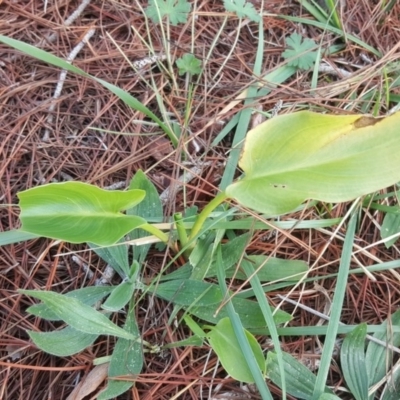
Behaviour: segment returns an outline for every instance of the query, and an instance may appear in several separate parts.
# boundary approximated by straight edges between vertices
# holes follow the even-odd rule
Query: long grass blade
[[[252,351],[250,344],[245,334],[245,332],[239,316],[235,310],[231,301],[227,302],[226,306],[230,320],[244,357],[251,372],[257,387],[263,400],[274,400],[270,392]],[[217,269],[219,285],[223,293],[228,294],[227,286],[225,280],[225,273],[223,266],[221,247],[219,246],[217,250],[217,262],[218,266]]]
[[[259,279],[257,274],[255,274],[255,269],[249,261],[243,260],[241,267],[244,271],[248,278],[250,278],[250,283],[254,291],[256,297],[259,304],[267,326],[269,327],[270,335],[274,344],[274,348],[277,358],[279,368],[279,372],[281,380],[282,399],[286,399],[286,385],[284,363],[283,356],[276,327],[270,307],[267,301]]]
[[[332,304],[332,313],[328,324],[328,328],[321,359],[321,363],[318,373],[312,400],[317,400],[324,392],[326,381],[328,375],[331,362],[340,320],[341,313],[343,305],[343,300],[345,295],[349,272],[356,225],[357,221],[357,213],[353,213],[348,226],[339,268],[339,272]],[[353,204],[352,211],[357,204],[356,202]]]

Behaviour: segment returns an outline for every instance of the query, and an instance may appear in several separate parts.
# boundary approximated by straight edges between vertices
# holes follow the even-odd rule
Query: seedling
[[[151,221],[163,215],[157,192],[143,172],[137,171],[127,191],[108,191],[80,182],[71,182],[39,186],[19,193],[22,229],[0,233],[0,243],[5,244],[37,237],[45,237],[77,243],[87,243],[120,275],[121,283],[115,287],[82,289],[65,295],[50,292],[20,291],[25,294],[41,300],[41,304],[30,307],[27,311],[44,319],[65,321],[67,327],[59,331],[47,333],[29,332],[32,341],[43,350],[59,356],[75,354],[91,344],[101,335],[113,335],[119,339],[110,358],[109,378],[140,373],[143,362],[143,349],[153,352],[160,348],[142,340],[135,318],[135,293],[150,293],[174,304],[174,316],[183,309],[186,322],[193,316],[208,324],[199,327],[189,321],[195,336],[177,345],[199,344],[206,340],[219,356],[224,367],[238,380],[256,383],[263,398],[272,398],[265,383],[265,374],[285,391],[285,381],[296,373],[309,382],[304,392],[297,392],[287,387],[288,392],[301,397],[301,393],[318,398],[331,395],[326,386],[326,367],[313,379],[306,368],[302,369],[278,348],[268,354],[266,361],[253,335],[257,330],[269,335],[278,343],[277,326],[290,320],[290,314],[270,308],[260,283],[277,279],[293,284],[306,278],[307,267],[304,263],[243,257],[250,235],[235,237],[230,220],[237,210],[227,206],[228,201],[261,213],[261,218],[276,216],[309,206],[318,201],[333,203],[347,201],[400,182],[400,144],[397,131],[400,113],[378,119],[360,115],[341,116],[323,115],[305,111],[273,118],[248,133],[239,164],[245,175],[237,180],[223,185],[223,189],[197,216],[173,215],[169,224],[160,225]],[[133,262],[128,262],[128,245],[149,234],[148,242],[159,241],[186,260],[186,264],[171,274],[160,273],[160,281],[148,283],[140,281],[140,272],[149,248],[148,244],[135,249]],[[293,63],[275,73],[275,80],[282,82],[297,70],[311,68],[316,58],[314,42],[294,34],[286,41],[290,48],[282,55]],[[146,13],[151,20],[161,22],[165,17],[172,25],[186,21],[191,6],[185,0],[150,1]],[[177,145],[177,135],[168,125],[136,99],[117,87],[96,79],[130,106],[142,112],[161,127],[173,144]],[[249,280],[257,302],[235,295],[225,286],[225,277]],[[227,10],[254,21],[261,21],[252,4],[242,1],[224,1]],[[199,60],[188,54],[177,61],[179,73],[193,75],[201,73]],[[128,390],[134,383],[110,379],[107,388],[98,398],[109,399]],[[82,71],[45,52],[35,49],[37,57],[81,75],[94,79]],[[126,308],[128,312],[124,327],[119,327],[109,320],[109,314]],[[33,51],[32,46],[0,36],[2,41],[21,50]],[[343,289],[338,296],[343,296],[350,255],[348,250],[343,259],[347,263],[339,276]],[[284,265],[278,278],[274,278],[269,266]],[[336,337],[338,315],[329,328],[332,337]],[[331,346],[327,339],[324,359],[330,359]],[[230,237],[230,243],[220,245],[227,230]],[[234,357],[230,354],[232,340],[238,350]],[[210,277],[218,277],[218,284],[205,281]],[[243,369],[234,369],[239,358]],[[350,224],[354,235],[355,220],[354,216]],[[355,385],[349,382],[349,387],[356,392]]]

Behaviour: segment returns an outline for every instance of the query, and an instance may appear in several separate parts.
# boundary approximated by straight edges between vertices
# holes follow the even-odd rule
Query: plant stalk
[[[193,240],[199,233],[206,220],[215,208],[222,203],[228,198],[227,194],[224,192],[220,192],[217,196],[208,203],[198,216],[192,228],[191,232],[189,236],[189,241]]]
[[[148,223],[141,226],[139,227],[142,229],[150,233],[158,238],[164,243],[167,245],[169,244],[169,235],[168,235],[157,228],[155,226]]]

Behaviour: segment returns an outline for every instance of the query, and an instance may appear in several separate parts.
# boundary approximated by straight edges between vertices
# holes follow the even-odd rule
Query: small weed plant
[[[386,359],[394,358],[391,348],[400,344],[400,315],[397,311],[390,320],[373,329],[374,338],[365,349],[367,326],[348,327],[339,325],[359,208],[366,206],[379,208],[380,195],[364,196],[400,182],[400,142],[398,132],[400,113],[380,118],[361,115],[329,115],[302,111],[274,117],[246,133],[242,154],[232,152],[219,192],[198,214],[189,209],[187,213],[172,215],[168,224],[160,224],[163,214],[162,205],[156,189],[144,172],[138,170],[125,191],[106,190],[81,182],[53,183],[18,192],[21,228],[0,233],[1,245],[41,237],[74,243],[85,243],[114,269],[121,279],[119,285],[87,287],[64,294],[49,291],[23,290],[18,292],[41,301],[27,309],[28,313],[50,321],[63,321],[67,327],[53,332],[28,331],[30,338],[37,347],[51,354],[63,357],[75,354],[92,345],[101,334],[118,337],[113,353],[97,362],[108,362],[108,387],[96,397],[101,400],[112,398],[128,390],[134,382],[112,378],[140,374],[143,364],[143,352],[155,352],[174,346],[194,346],[208,343],[216,353],[228,374],[238,381],[255,383],[263,399],[273,399],[264,378],[269,379],[281,388],[285,399],[287,393],[299,399],[340,399],[325,384],[337,334],[347,333],[341,351],[341,367],[348,388],[357,400],[372,398],[387,373]],[[323,220],[318,226],[348,225],[329,324],[321,334],[327,335],[317,376],[280,348],[279,335],[294,333],[281,326],[291,320],[290,315],[267,304],[263,282],[279,281],[288,286],[311,280],[307,276],[308,266],[303,262],[246,254],[246,247],[251,237],[249,232],[236,236],[236,230],[267,229],[279,224],[279,217],[295,210],[303,210],[320,202],[334,203],[354,201],[342,219]],[[147,294],[156,296],[174,305],[171,321],[176,317],[194,333],[184,341],[163,346],[144,341],[135,318],[136,299]],[[21,42],[2,36],[0,41],[41,60],[99,82],[127,104],[143,113],[160,127],[176,146],[177,132],[135,98],[118,87],[89,75],[59,58]],[[316,42],[293,33],[287,40],[288,49],[282,55],[287,61],[276,81],[282,81],[300,69],[306,70],[314,67],[318,57]],[[151,282],[141,281],[142,271],[151,243],[167,245],[175,256],[184,258],[185,264],[174,272],[161,271],[159,277]],[[154,23],[175,25],[186,22],[192,7],[186,0],[150,0],[144,14]],[[262,20],[252,5],[242,0],[223,1],[227,11],[262,25]],[[388,246],[392,245],[400,225],[397,208],[387,212],[382,235]],[[192,77],[202,74],[201,61],[187,53],[176,63],[179,73]],[[398,398],[399,369],[395,368],[385,384],[382,399]],[[228,290],[225,279],[233,277],[250,283],[251,289],[246,296]],[[313,6],[319,18],[333,21],[335,29],[340,29],[340,21],[331,1],[327,10]],[[271,336],[275,349],[265,356],[255,334]],[[377,342],[386,340],[388,325],[396,328],[389,351]],[[112,313],[126,311],[125,325],[119,327],[110,320]],[[314,227],[313,221],[292,221],[287,227]],[[235,156],[244,175],[236,180],[228,179],[236,168]],[[241,214],[247,208],[258,214],[256,222],[250,214]],[[129,260],[129,247],[134,246],[133,259]]]

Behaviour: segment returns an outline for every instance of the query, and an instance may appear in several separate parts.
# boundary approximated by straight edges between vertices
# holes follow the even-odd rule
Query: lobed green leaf
[[[79,182],[67,182],[63,183],[54,183],[41,186],[18,193],[20,201],[22,230],[40,236],[76,243],[91,242],[95,244],[104,246],[114,244],[126,234],[132,230],[146,224],[145,220],[139,217],[124,215],[120,211],[130,208],[142,201],[145,196],[145,192],[141,190],[115,191],[106,191],[95,186]]]

